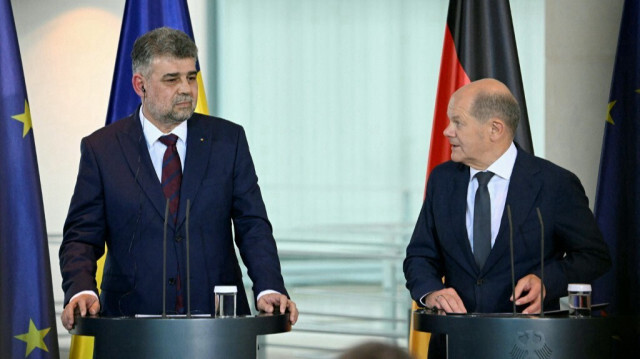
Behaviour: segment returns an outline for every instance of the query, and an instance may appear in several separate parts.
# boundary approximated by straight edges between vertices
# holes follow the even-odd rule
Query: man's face
[[[461,162],[466,165],[478,169],[485,169],[491,164],[486,159],[491,144],[489,139],[490,129],[489,121],[481,123],[469,113],[471,106],[472,96],[460,92],[453,95],[449,103],[447,114],[449,118],[449,123],[443,133],[448,139],[451,145],[451,159],[456,162]]]
[[[151,64],[151,68],[148,75],[145,79],[145,93],[143,102],[146,116],[164,125],[173,125],[178,124],[190,118],[194,112],[198,95],[197,74],[195,60],[190,58],[180,59],[165,56],[155,58]]]

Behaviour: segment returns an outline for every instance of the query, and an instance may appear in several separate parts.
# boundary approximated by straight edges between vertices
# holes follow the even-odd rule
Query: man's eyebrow
[[[168,78],[172,78],[181,76],[179,72],[175,72],[173,73],[167,73],[162,76],[163,79]],[[190,71],[185,75],[189,76],[193,75],[197,75],[197,71],[195,69],[194,71]]]

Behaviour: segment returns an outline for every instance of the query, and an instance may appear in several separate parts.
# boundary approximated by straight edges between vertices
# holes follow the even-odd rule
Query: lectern
[[[554,358],[571,359],[610,358],[612,346],[611,340],[615,328],[614,319],[597,317],[573,318],[566,315],[549,316],[545,317],[501,314],[484,314],[446,315],[420,309],[413,313],[414,330],[447,335],[447,353],[449,359],[486,358],[498,359],[502,358],[507,359],[533,358],[548,359]]]
[[[251,316],[231,318],[212,318],[208,317],[186,318],[142,318],[124,317],[112,318],[92,317],[76,318],[75,327],[69,333],[95,337],[94,348],[94,358],[229,358],[256,358],[256,351],[257,336],[291,331],[289,314],[267,314],[263,313],[257,316]]]

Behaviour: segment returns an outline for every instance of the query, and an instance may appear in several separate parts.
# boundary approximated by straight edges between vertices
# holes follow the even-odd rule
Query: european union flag
[[[46,228],[31,118],[12,10],[9,0],[0,0],[0,358],[59,358],[51,274]]]
[[[627,0],[624,5],[610,94],[602,149],[595,208],[597,222],[611,251],[613,266],[610,272],[594,284],[594,302],[609,302],[608,310],[609,314],[640,317],[640,115],[640,2],[633,0]]]
[[[192,39],[194,39],[193,32],[186,0],[127,0],[125,6],[112,85],[106,121],[107,125],[131,114],[140,103],[140,99],[134,91],[131,83],[132,75],[131,57],[130,56],[135,40],[148,31],[164,26],[183,31]],[[207,105],[199,67],[196,63],[198,71],[199,94],[196,112],[208,114]]]

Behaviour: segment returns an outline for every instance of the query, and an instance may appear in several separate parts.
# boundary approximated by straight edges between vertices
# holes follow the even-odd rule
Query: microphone
[[[169,213],[169,205],[170,201],[168,197],[166,200],[165,213],[163,233],[163,261],[162,266],[163,274],[162,291],[163,303],[163,307],[162,318],[166,318],[166,285],[167,279],[166,281],[167,271],[167,229]]]
[[[540,225],[541,235],[541,240],[540,244],[541,252],[541,288],[540,292],[541,306],[540,316],[544,318],[544,226],[543,221],[539,207],[536,207],[536,209]]]
[[[513,313],[514,317],[517,313],[516,310],[516,306],[515,301],[516,303],[515,292],[515,281],[514,260],[513,237],[513,230],[512,217],[509,203],[506,206],[509,225],[509,236],[510,256],[511,278],[512,289],[512,293],[514,297],[512,303],[513,309]]]
[[[190,242],[189,229],[190,207],[190,201],[191,200],[187,199],[186,216],[186,265],[187,287],[187,317],[191,319],[190,296]]]

